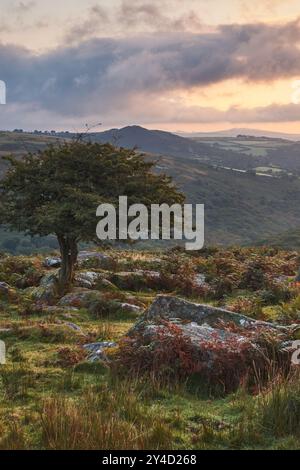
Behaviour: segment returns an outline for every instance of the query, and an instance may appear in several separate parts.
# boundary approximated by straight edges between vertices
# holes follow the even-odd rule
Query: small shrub
[[[214,299],[220,300],[224,298],[226,296],[232,294],[232,293],[236,287],[236,283],[235,279],[230,276],[226,276],[228,277],[219,277],[215,278],[211,284],[212,288],[213,296]]]
[[[60,367],[71,367],[83,361],[87,355],[85,350],[81,348],[77,347],[72,348],[68,347],[64,347],[59,349],[57,354],[58,358],[57,363]]]
[[[290,290],[289,290],[287,286],[276,284],[271,284],[268,289],[263,290],[259,292],[259,296],[261,301],[263,305],[273,305],[277,304],[281,302],[285,302],[291,299],[292,294]]]
[[[265,275],[262,263],[259,261],[251,261],[248,265],[245,271],[243,272],[239,288],[243,288],[256,291],[261,289],[268,285],[268,280],[266,275]]]
[[[226,306],[229,310],[237,313],[241,313],[248,316],[258,319],[263,318],[263,312],[261,299],[257,297],[248,297],[240,296],[229,302]]]
[[[261,423],[271,433],[277,437],[282,437],[287,435],[291,435],[300,437],[300,379],[299,374],[295,374],[294,376],[287,378],[280,376],[273,382],[271,386],[263,395],[259,402],[259,414],[261,417]]]

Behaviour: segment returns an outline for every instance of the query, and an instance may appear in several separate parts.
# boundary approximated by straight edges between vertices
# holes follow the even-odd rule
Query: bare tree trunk
[[[77,259],[78,253],[77,243],[76,239],[61,235],[57,235],[58,240],[60,248],[62,264],[59,273],[59,286],[61,294],[63,294],[69,290],[73,282],[74,278],[74,270]]]

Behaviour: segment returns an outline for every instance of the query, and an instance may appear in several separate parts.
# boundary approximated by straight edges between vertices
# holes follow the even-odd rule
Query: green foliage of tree
[[[124,195],[128,197],[128,204],[141,203],[148,207],[154,203],[183,203],[184,197],[175,187],[169,177],[153,173],[154,162],[145,161],[142,155],[133,150],[118,148],[108,144],[85,142],[81,140],[49,147],[35,154],[28,153],[21,161],[11,156],[6,159],[11,163],[1,186],[1,202],[2,222],[12,228],[33,235],[44,236],[55,233],[60,247],[62,262],[59,278],[62,291],[66,291],[72,283],[78,252],[78,242],[83,241],[92,241],[96,239],[96,210],[99,204],[108,203],[118,206],[118,197]]]

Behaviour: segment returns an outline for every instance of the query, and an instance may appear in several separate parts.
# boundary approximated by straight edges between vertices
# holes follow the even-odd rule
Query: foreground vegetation
[[[77,305],[47,307],[31,299],[45,272],[42,256],[26,257],[14,257],[2,254],[0,262],[0,281],[11,285],[9,291],[1,293],[0,314],[0,337],[7,344],[7,364],[0,367],[0,449],[251,449],[295,449],[300,447],[300,370],[295,366],[287,377],[279,372],[265,385],[257,379],[256,386],[250,393],[242,383],[235,393],[224,395],[203,387],[191,376],[189,380],[168,382],[158,381],[154,375],[150,378],[120,376],[116,370],[101,362],[89,362],[83,345],[94,341],[117,340],[125,334],[140,314],[117,307],[116,300],[146,308],[158,293],[172,293],[188,299],[224,307],[260,319],[287,324],[300,322],[300,288],[293,280],[299,261],[298,252],[285,252],[274,248],[248,249],[207,249],[196,255],[184,253],[179,248],[168,252],[150,252],[107,250],[105,262],[90,258],[80,266],[80,271],[89,270],[104,274],[111,284],[95,287],[93,301],[84,307]],[[206,277],[200,283],[195,281],[200,274]]]

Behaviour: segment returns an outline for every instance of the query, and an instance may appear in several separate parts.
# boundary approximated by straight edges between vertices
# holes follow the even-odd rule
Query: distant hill
[[[20,157],[28,152],[35,152],[44,148],[51,143],[55,143],[59,138],[45,135],[36,135],[31,133],[21,132],[23,133],[17,132],[0,131],[0,177],[7,165],[2,157],[12,154]]]
[[[283,139],[289,140],[296,141],[300,140],[300,134],[287,133],[270,131],[266,130],[251,129],[245,128],[231,128],[233,129],[210,132],[196,132],[188,133],[179,131],[175,133],[183,137],[189,138],[198,137],[236,137],[239,135],[244,135],[258,137],[265,137]]]
[[[185,158],[188,157],[204,157],[206,156],[220,153],[219,150],[215,151],[207,144],[193,141],[169,132],[158,130],[149,130],[140,126],[128,126],[121,129],[115,129],[93,134],[93,140],[104,142],[108,142],[127,148],[136,148],[141,151],[161,155],[167,155]]]
[[[136,148],[142,152],[154,154],[159,156],[164,155],[192,160],[196,159],[209,164],[221,167],[233,168],[244,171],[265,168],[265,171],[272,171],[268,168],[273,166],[286,172],[293,171],[300,171],[300,143],[278,137],[276,132],[276,137],[254,137],[244,133],[250,129],[235,129],[240,137],[215,137],[211,135],[189,138],[180,136],[169,132],[158,130],[151,130],[138,126],[129,126],[119,129],[112,129],[102,132],[91,133],[86,136],[94,141],[107,142],[127,148]],[[56,133],[60,137],[69,138],[76,135],[68,133]]]
[[[128,126],[121,129],[113,129],[102,132],[91,134],[91,139],[96,141],[109,142],[127,148],[136,148],[140,151],[157,155],[162,155],[191,160],[196,159],[205,163],[247,171],[259,168],[268,168],[274,166],[285,171],[300,171],[300,142],[279,138],[285,134],[273,133],[274,137],[266,137],[260,136],[256,137],[245,134],[250,129],[235,129],[240,137],[199,137],[187,138],[172,133],[159,130],[149,130],[140,126]],[[257,132],[263,134],[262,130]]]
[[[300,162],[300,151],[297,158],[298,144],[293,142],[263,141],[242,140],[230,138],[207,138],[198,148],[202,149],[201,158],[192,152],[185,153],[177,148],[187,149],[192,148],[189,140],[163,131],[148,131],[142,128],[130,127],[117,131],[113,130],[102,133],[93,134],[89,137],[94,140],[110,141],[118,145],[130,146],[140,145],[147,154],[147,158],[157,159],[157,155],[161,155],[157,167],[157,171],[169,174],[186,195],[188,202],[205,204],[206,226],[206,245],[219,244],[225,245],[261,243],[262,239],[271,245],[277,237],[281,237],[282,231],[286,231],[284,247],[296,247],[298,238],[293,235],[294,228],[299,226],[300,188],[300,180],[296,175],[290,176],[286,174],[282,177],[255,176],[252,172],[244,172],[222,167],[230,159],[230,166],[256,165],[267,162],[270,152],[280,161],[280,155],[285,155],[284,161],[289,162],[288,156],[290,146],[295,151],[290,163]],[[55,142],[58,137],[39,135],[0,132],[0,170],[5,172],[5,165],[1,157],[13,152],[21,158],[26,152],[42,149],[49,143]],[[42,247],[52,247],[53,239],[38,241],[33,245],[20,234],[3,233],[0,229],[0,250],[15,246],[14,251],[21,252],[29,252],[33,249],[41,251]],[[219,165],[211,165],[219,160]]]

